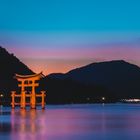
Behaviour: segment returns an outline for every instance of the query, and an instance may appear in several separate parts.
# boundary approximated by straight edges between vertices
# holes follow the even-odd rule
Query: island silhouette
[[[85,103],[116,102],[120,101],[122,99],[136,98],[140,98],[140,69],[138,66],[129,63],[123,60],[114,60],[110,61],[94,63],[78,68],[72,70],[64,74],[62,73],[54,73],[47,75],[39,81],[40,86],[36,89],[37,91],[42,90],[46,91],[47,95],[46,104],[60,104],[81,103]],[[1,66],[0,71],[0,103],[6,105],[10,105],[11,101],[11,91],[14,90],[19,91],[17,80],[13,78],[15,74],[27,75],[32,74],[36,74],[32,70],[19,60],[14,54],[10,54],[4,47],[0,47],[0,62]]]

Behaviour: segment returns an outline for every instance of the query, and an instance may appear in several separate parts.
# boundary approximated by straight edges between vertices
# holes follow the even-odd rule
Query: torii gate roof
[[[18,79],[24,79],[37,78],[39,79],[44,77],[44,76],[41,71],[39,74],[25,75],[23,75],[15,74],[15,78]]]

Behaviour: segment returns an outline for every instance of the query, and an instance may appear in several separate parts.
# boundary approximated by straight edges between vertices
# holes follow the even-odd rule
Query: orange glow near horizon
[[[137,65],[140,66],[140,48],[136,47],[134,48],[125,46],[103,47],[102,46],[98,48],[81,48],[80,50],[78,49],[62,49],[53,50],[55,49],[45,50],[46,49],[43,50],[38,48],[33,50],[29,48],[30,49],[25,49],[17,48],[9,49],[9,52],[14,52],[15,56],[18,58],[26,65],[32,70],[36,73],[38,73],[42,71],[44,75],[47,75],[51,73],[65,73],[73,69],[90,64],[90,63],[106,61],[117,60],[124,60],[126,61]]]
[[[23,62],[32,70],[36,73],[38,73],[42,71],[43,73],[43,74],[47,75],[51,73],[65,73],[69,71],[78,67],[80,67],[88,64],[89,63],[94,62],[90,60],[76,60],[78,61],[72,60],[38,60],[30,59],[32,60],[23,59],[22,62]]]
[[[52,73],[66,73],[71,70],[77,68],[88,65],[88,64],[96,62],[100,62],[105,61],[103,60],[96,60],[96,58],[93,62],[93,60],[85,60],[73,61],[75,60],[71,61],[73,60],[63,61],[59,60],[55,61],[56,60],[48,61],[46,62],[45,60],[43,61],[40,60],[40,62],[38,62],[35,60],[25,61],[21,61],[24,62],[33,72],[37,73],[40,73],[42,71],[44,75],[48,75]],[[130,60],[131,61],[127,61],[133,64],[135,63],[135,62]],[[138,67],[140,64],[136,62],[137,63]],[[106,61],[108,61],[108,60],[104,60]]]

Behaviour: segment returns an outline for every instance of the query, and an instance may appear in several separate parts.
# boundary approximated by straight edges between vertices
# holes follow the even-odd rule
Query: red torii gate
[[[21,93],[20,94],[16,94],[16,91],[12,91],[12,103],[11,101],[12,108],[15,108],[15,105],[20,105],[21,108],[24,109],[26,108],[26,105],[30,105],[31,109],[35,109],[36,107],[36,105],[41,105],[43,110],[45,107],[45,91],[41,91],[40,90],[41,94],[37,94],[35,91],[35,88],[39,86],[39,83],[35,82],[37,81],[44,77],[45,76],[41,73],[37,74],[29,75],[22,75],[16,74],[15,77],[19,83],[18,82],[18,87],[22,88],[21,89]],[[41,103],[37,103],[36,97],[37,99],[37,97],[41,97]],[[20,98],[20,102],[19,103],[15,102],[15,98],[17,97]],[[26,102],[26,97],[29,97],[30,99],[30,103]],[[27,87],[31,87],[31,90],[26,90]]]

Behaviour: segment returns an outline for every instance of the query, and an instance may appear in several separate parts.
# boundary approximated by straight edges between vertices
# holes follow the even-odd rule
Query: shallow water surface
[[[0,140],[28,140],[26,139],[33,140],[125,140],[123,139],[130,140],[140,140],[140,105],[138,104],[87,104],[85,105],[64,105],[52,106],[48,105],[45,110],[37,109],[39,110],[29,110],[31,109],[23,110],[18,109],[12,110],[10,108],[0,107]]]

